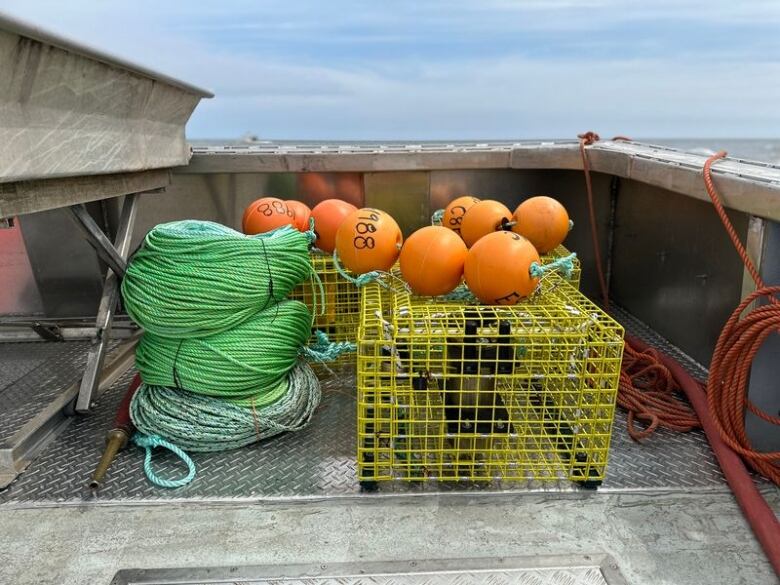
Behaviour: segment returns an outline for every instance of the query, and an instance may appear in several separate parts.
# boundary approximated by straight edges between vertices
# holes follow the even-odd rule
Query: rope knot
[[[577,135],[581,142],[586,146],[591,145],[600,140],[600,138],[598,134],[592,131],[588,131]]]
[[[571,278],[574,270],[574,261],[576,258],[576,253],[573,253],[567,256],[559,258],[554,261],[544,265],[541,265],[535,262],[532,263],[529,271],[531,276],[535,278],[540,278],[549,272],[556,271],[560,272],[567,279]]]

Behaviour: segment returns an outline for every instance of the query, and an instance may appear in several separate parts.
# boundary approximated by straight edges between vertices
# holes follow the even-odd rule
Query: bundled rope
[[[745,415],[747,410],[768,423],[780,426],[780,418],[763,411],[748,399],[748,383],[753,360],[765,340],[772,334],[780,333],[780,286],[767,286],[747,253],[727,215],[712,178],[711,168],[713,163],[727,155],[724,150],[708,158],[704,165],[703,174],[706,190],[730,238],[746,269],[755,283],[756,290],[742,301],[729,318],[721,333],[712,357],[707,385],[707,398],[710,412],[725,443],[742,457],[748,465],[776,484],[780,486],[780,451],[763,452],[754,448],[745,430]],[[767,303],[750,309],[755,302],[761,300]]]
[[[212,452],[242,447],[283,432],[299,430],[309,422],[320,401],[320,386],[316,376],[308,364],[300,360],[284,379],[285,391],[277,401],[265,404],[251,402],[246,408],[228,401],[162,386],[141,385],[131,405],[131,416],[138,430],[149,436],[162,436],[183,449],[195,452]]]
[[[285,300],[255,314],[232,329],[203,338],[173,339],[145,333],[136,349],[136,363],[145,385],[183,388],[197,394],[225,398],[237,403],[264,405],[279,399],[286,390],[285,375],[295,364],[299,353],[311,334],[312,316],[305,304],[294,300]]]
[[[639,441],[653,434],[658,427],[680,432],[686,432],[696,428],[701,428],[701,424],[695,412],[689,403],[681,398],[681,391],[673,376],[662,362],[659,353],[653,348],[641,351],[635,349],[629,344],[625,344],[617,400],[620,406],[628,411],[627,430],[632,439]],[[644,430],[637,428],[636,423],[637,419],[645,424]]]
[[[129,314],[146,330],[136,352],[136,361],[143,384],[134,395],[130,407],[131,418],[138,431],[133,440],[147,451],[144,468],[151,482],[167,488],[183,486],[195,477],[195,465],[184,450],[215,451],[240,447],[279,433],[300,429],[308,423],[320,401],[320,383],[303,358],[326,361],[355,346],[330,343],[322,333],[313,347],[305,347],[311,333],[312,315],[305,303],[284,299],[293,287],[314,275],[308,252],[312,236],[287,227],[250,238],[218,224],[190,220],[163,224],[151,230],[130,263],[122,289]],[[158,447],[168,449],[183,460],[189,469],[186,477],[176,479],[160,478],[152,467],[152,450]]]
[[[133,256],[122,284],[122,295],[129,315],[148,332],[160,336],[175,338],[203,337],[226,331],[245,321],[259,311],[285,298],[294,287],[313,275],[308,252],[314,234],[286,227],[264,234],[247,236],[214,222],[186,220],[158,225],[147,234],[141,247]]]

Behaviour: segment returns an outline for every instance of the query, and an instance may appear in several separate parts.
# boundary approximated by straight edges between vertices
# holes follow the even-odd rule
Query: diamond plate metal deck
[[[0,494],[0,505],[22,505],[56,503],[147,503],[151,501],[242,501],[369,497],[462,492],[499,493],[516,493],[529,491],[578,491],[571,483],[545,484],[537,482],[469,485],[425,483],[412,485],[401,483],[381,484],[378,494],[362,494],[356,478],[355,459],[355,373],[347,366],[329,373],[323,370],[323,401],[311,425],[303,432],[283,435],[246,448],[222,453],[194,454],[198,476],[189,486],[171,490],[157,488],[147,481],[142,470],[143,452],[135,447],[121,452],[106,478],[105,486],[96,500],[87,488],[87,481],[100,456],[105,434],[133,372],[128,372],[102,398],[93,414],[75,419],[55,443],[45,450],[15,482]],[[615,423],[607,478],[600,489],[606,491],[645,490],[727,490],[726,485],[703,434],[699,431],[682,434],[661,429],[641,445],[632,441],[627,436],[625,414],[619,410]],[[705,370],[629,315],[617,310],[616,314],[630,331],[682,359],[695,375],[702,376]],[[175,476],[182,472],[181,464],[171,456],[156,453],[154,461],[160,475]]]
[[[229,585],[240,583],[246,585],[296,584],[317,585],[466,585],[622,585],[626,583],[613,560],[608,555],[583,555],[585,556],[471,559],[431,561],[412,561],[309,565],[250,567],[126,570],[118,572],[111,585],[161,585],[165,584],[190,585],[204,584]]]
[[[36,414],[66,387],[81,377],[90,343],[86,341],[71,341],[67,342],[48,342],[4,343],[0,344],[0,444],[12,437],[26,422]],[[109,344],[109,351],[118,344],[114,341]]]

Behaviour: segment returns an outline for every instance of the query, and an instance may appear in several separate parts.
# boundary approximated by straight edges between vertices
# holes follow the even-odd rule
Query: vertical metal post
[[[749,218],[745,248],[747,253],[757,270],[761,273],[764,249],[766,222],[763,218],[751,215]],[[749,272],[745,269],[743,273],[741,297],[743,298],[756,290],[756,286]],[[749,310],[754,307],[748,307]]]
[[[106,352],[106,346],[110,336],[112,322],[119,297],[119,288],[120,276],[124,275],[124,270],[119,274],[110,266],[107,272],[96,321],[96,334],[88,354],[83,378],[82,378],[75,408],[76,412],[87,412],[90,408],[96,391]],[[124,264],[128,254],[131,241],[136,214],[139,194],[130,194],[125,197],[113,249]]]

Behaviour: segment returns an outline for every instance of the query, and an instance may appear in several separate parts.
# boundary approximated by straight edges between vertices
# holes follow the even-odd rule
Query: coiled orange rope
[[[713,163],[726,156],[726,152],[720,151],[706,160],[703,171],[706,190],[730,238],[758,289],[745,298],[732,314],[723,329],[716,345],[711,364],[707,387],[708,406],[724,442],[741,455],[749,466],[780,486],[780,452],[761,452],[754,450],[745,432],[745,413],[746,409],[762,419],[775,425],[780,425],[780,418],[769,415],[758,408],[748,398],[748,381],[753,360],[760,347],[771,333],[780,333],[780,286],[767,287],[748,255],[726,213],[712,178],[711,168]],[[743,316],[750,305],[763,298],[769,303],[756,307]]]
[[[632,439],[639,441],[653,434],[659,426],[673,431],[685,432],[702,426],[689,403],[679,398],[680,388],[667,368],[662,364],[659,353],[652,348],[642,351],[634,349],[630,344],[626,343],[624,353],[619,385],[618,404],[628,411],[627,430]],[[639,429],[635,424],[637,420],[642,421],[647,425],[644,429]]]

